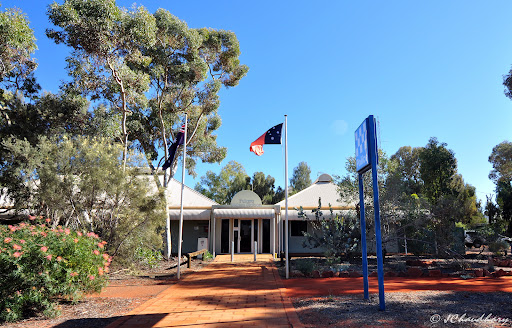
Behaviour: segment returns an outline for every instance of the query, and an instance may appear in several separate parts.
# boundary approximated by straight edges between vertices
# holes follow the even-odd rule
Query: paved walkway
[[[108,328],[126,327],[130,328],[141,327],[282,327],[303,327],[290,301],[285,295],[282,281],[270,255],[258,255],[258,262],[253,262],[253,255],[237,255],[233,264],[230,255],[221,255],[216,257],[215,261],[198,272],[187,275],[178,283],[169,287],[154,298],[148,301],[113,323]]]

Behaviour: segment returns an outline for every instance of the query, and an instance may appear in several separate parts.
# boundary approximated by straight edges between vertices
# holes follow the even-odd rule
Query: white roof
[[[343,206],[347,206],[348,204],[340,201],[340,196],[338,190],[338,186],[332,182],[332,177],[327,174],[322,174],[312,185],[292,196],[288,197],[288,207],[295,207],[299,208],[301,206],[306,207],[310,207],[312,206],[317,207],[319,198],[321,198],[322,207],[328,207],[330,203],[332,207]],[[285,206],[285,200],[283,200],[275,205]]]
[[[183,206],[188,208],[183,211],[183,216],[184,220],[209,220],[211,211],[210,209],[206,209],[205,207],[210,207],[213,205],[219,205],[218,203],[205,196],[193,189],[185,185],[184,184],[183,193]],[[178,220],[180,216],[181,195],[182,183],[173,178],[169,183],[168,188],[168,205],[173,208],[169,210],[169,213],[171,220]],[[190,209],[190,207],[198,207],[198,209]]]
[[[183,192],[183,206],[188,207],[196,206],[199,207],[210,206],[215,205],[219,205],[218,203],[193,189],[185,185]],[[168,196],[169,206],[174,207],[180,206],[181,202],[181,189],[182,183],[173,178],[169,183],[168,190]]]
[[[330,216],[329,211],[324,209],[329,207],[329,203],[333,208],[338,207],[354,205],[355,204],[349,204],[340,200],[340,195],[338,191],[338,186],[331,180],[333,180],[331,176],[327,174],[322,174],[312,185],[288,198],[288,220],[302,220],[298,216],[298,211],[289,208],[312,207],[318,207],[319,198],[321,198],[322,211],[325,217]],[[281,205],[281,216],[283,220],[285,217],[285,200],[283,200],[275,205]],[[311,210],[304,210],[305,214],[310,218],[314,218],[314,214],[312,214]]]

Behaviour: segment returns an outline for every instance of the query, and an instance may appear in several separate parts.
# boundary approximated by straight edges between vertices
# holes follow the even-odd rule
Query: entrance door
[[[228,219],[222,219],[221,228],[221,253],[226,253],[224,254],[230,253],[230,240],[229,236],[230,226],[230,220]]]
[[[243,253],[250,253],[252,250],[252,239],[253,241],[252,232],[252,228],[253,220],[240,220],[240,234],[239,232],[240,240],[240,252]]]
[[[265,253],[270,253],[271,239],[271,233],[270,224],[271,220],[269,219],[263,219],[262,222],[262,252]]]

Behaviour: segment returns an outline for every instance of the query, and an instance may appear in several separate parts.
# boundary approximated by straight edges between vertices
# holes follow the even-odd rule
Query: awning
[[[184,209],[183,212],[183,220],[209,220],[210,216],[211,210],[196,210]],[[180,210],[178,210],[172,209],[174,210],[169,210],[169,215],[171,220],[179,220],[180,218]]]
[[[215,218],[232,218],[239,219],[262,218],[268,218],[272,219],[275,215],[275,209],[248,209],[238,208],[230,209],[222,208],[220,209],[215,209],[214,214]]]

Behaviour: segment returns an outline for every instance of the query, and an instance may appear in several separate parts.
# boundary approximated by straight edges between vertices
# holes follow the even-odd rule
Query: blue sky
[[[224,122],[218,133],[218,144],[228,147],[228,157],[219,165],[199,164],[197,180],[187,175],[185,183],[192,187],[207,170],[219,171],[229,160],[236,160],[244,166],[249,176],[259,170],[276,178],[276,185],[284,186],[284,147],[277,145],[264,145],[265,154],[259,157],[248,151],[250,143],[271,127],[283,121],[288,114],[289,176],[300,161],[306,161],[311,168],[313,181],[320,173],[344,175],[346,158],[354,155],[354,131],[369,114],[376,115],[380,125],[380,147],[390,156],[402,146],[424,146],[430,137],[436,137],[454,151],[465,182],[475,186],[480,199],[493,192],[494,186],[487,176],[492,168],[488,159],[494,145],[511,138],[512,102],[503,95],[502,79],[512,66],[512,2],[508,1],[289,1],[158,1],[148,0],[138,2],[153,12],[159,7],[165,8],[194,28],[207,27],[234,31],[240,42],[242,63],[250,66],[250,71],[237,87],[221,91],[220,114]],[[37,37],[39,50],[35,54],[39,64],[37,77],[45,90],[57,92],[60,81],[67,79],[64,60],[69,50],[64,46],[56,45],[45,37],[44,30],[50,26],[46,16],[47,1],[1,1],[3,8],[17,6],[27,14]],[[130,7],[134,1],[118,1],[118,5]]]

